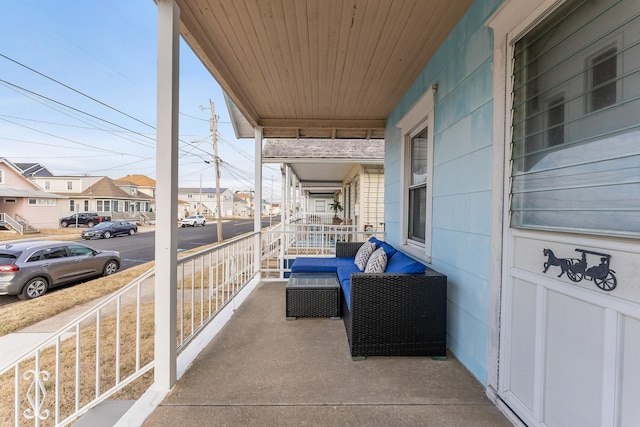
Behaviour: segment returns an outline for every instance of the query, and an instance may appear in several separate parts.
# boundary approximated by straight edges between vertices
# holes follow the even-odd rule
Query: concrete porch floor
[[[291,321],[285,320],[285,282],[267,282],[263,281],[236,312],[231,320],[202,353],[161,404],[145,422],[143,426],[336,426],[512,426],[511,422],[488,400],[482,387],[451,354],[446,360],[433,360],[429,357],[370,357],[362,361],[352,361],[342,320],[303,318]]]

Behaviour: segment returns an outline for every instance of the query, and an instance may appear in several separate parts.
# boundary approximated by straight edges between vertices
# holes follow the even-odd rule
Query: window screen
[[[512,130],[511,226],[518,227],[636,236],[640,234],[640,30],[640,4],[637,0],[607,1],[580,0],[567,2],[515,44],[514,55]]]

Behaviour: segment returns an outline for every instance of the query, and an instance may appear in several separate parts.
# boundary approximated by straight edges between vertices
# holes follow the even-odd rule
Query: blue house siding
[[[434,114],[434,141],[432,267],[448,276],[448,319],[447,334],[448,346],[460,361],[486,386],[487,378],[489,328],[491,201],[493,98],[493,33],[483,24],[499,4],[500,0],[478,0],[470,8],[396,107],[387,121],[385,157],[385,216],[387,240],[393,244],[398,244],[401,238],[400,195],[403,190],[401,175],[401,133],[396,124],[432,85],[437,84]]]

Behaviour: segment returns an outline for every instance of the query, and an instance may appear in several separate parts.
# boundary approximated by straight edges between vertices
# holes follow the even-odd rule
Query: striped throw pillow
[[[369,258],[367,262],[366,266],[364,270],[365,273],[383,273],[386,267],[388,258],[384,248],[380,248],[375,250]]]
[[[354,261],[355,265],[357,266],[359,270],[363,271],[367,264],[368,259],[375,249],[376,247],[375,243],[367,241],[362,245],[356,254]]]

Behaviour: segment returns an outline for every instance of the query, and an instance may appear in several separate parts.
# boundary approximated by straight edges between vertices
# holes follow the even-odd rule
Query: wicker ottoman
[[[336,274],[330,273],[292,273],[288,281],[286,288],[286,316],[287,320],[294,320],[298,317],[329,317],[335,320],[340,318],[340,306],[341,300],[340,293],[340,286]]]

